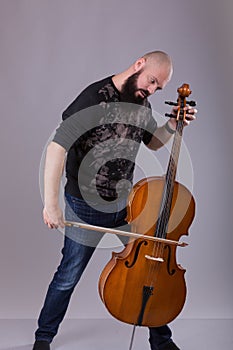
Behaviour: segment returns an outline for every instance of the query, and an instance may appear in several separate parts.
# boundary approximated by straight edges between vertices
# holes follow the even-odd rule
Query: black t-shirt
[[[120,196],[127,196],[132,184],[135,160],[141,141],[148,144],[157,125],[152,116],[150,105],[146,98],[144,101],[144,106],[121,102],[120,94],[114,85],[111,76],[94,83],[87,87],[70,105],[62,114],[63,121],[57,130],[53,141],[64,147],[68,152],[66,166],[66,172],[67,182],[65,188],[65,192],[79,198],[87,198],[95,201],[100,197],[109,200],[113,200]]]

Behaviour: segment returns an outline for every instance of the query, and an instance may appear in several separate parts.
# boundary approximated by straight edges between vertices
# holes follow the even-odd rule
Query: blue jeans
[[[59,326],[65,315],[73,291],[88,263],[98,243],[104,235],[100,232],[96,233],[81,229],[66,227],[64,242],[64,246],[62,250],[62,260],[49,286],[45,301],[38,320],[38,328],[35,334],[37,340],[44,340],[51,342],[53,338],[57,333]],[[66,220],[75,221],[83,221],[90,224],[107,227],[117,227],[120,229],[127,229],[125,201],[125,199],[113,204],[108,203],[108,213],[104,206],[93,203],[93,206],[87,205],[85,201],[66,194],[66,209],[65,214]],[[171,330],[166,324],[165,326],[149,328],[150,335],[149,340],[152,350],[158,350],[167,343],[171,342]]]

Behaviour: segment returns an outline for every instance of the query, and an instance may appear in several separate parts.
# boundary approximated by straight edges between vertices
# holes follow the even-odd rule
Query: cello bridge
[[[147,255],[145,255],[145,258],[149,260],[160,262],[164,262],[164,259],[160,257],[155,257]]]

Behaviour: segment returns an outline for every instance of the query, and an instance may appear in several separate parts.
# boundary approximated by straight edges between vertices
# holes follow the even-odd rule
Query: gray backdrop
[[[178,260],[187,270],[188,298],[180,318],[233,318],[232,294],[233,290],[232,261],[233,226],[232,199],[232,109],[233,47],[232,42],[233,26],[232,22],[233,4],[232,0],[163,0],[130,0],[126,1],[92,0],[1,0],[0,4],[1,82],[1,191],[0,318],[37,318],[48,284],[59,261],[63,235],[57,231],[50,231],[45,227],[41,218],[42,204],[38,182],[40,161],[45,144],[61,118],[61,113],[83,88],[93,81],[123,70],[144,53],[156,49],[165,50],[173,57],[175,71],[172,80],[165,90],[153,96],[151,100],[154,109],[163,115],[168,110],[162,101],[176,98],[176,89],[182,82],[189,82],[193,92],[192,98],[198,101],[198,120],[185,130],[184,139],[190,153],[194,172],[194,191],[197,207],[195,219],[190,229],[189,247],[179,251]],[[109,316],[98,296],[97,285],[99,273],[110,258],[111,250],[102,248],[97,251],[73,297],[67,318],[105,318]],[[165,157],[164,151],[159,151],[158,156]]]

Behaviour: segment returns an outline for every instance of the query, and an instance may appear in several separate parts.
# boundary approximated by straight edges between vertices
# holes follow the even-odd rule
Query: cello
[[[188,84],[184,84],[177,89],[178,95],[177,102],[165,102],[171,105],[177,105],[176,128],[166,175],[162,177],[154,176],[140,180],[133,188],[129,196],[127,210],[127,220],[131,225],[131,231],[135,233],[122,252],[118,253],[113,252],[111,260],[104,268],[99,279],[99,292],[101,299],[112,316],[121,321],[137,326],[159,327],[168,323],[175,319],[182,310],[186,297],[185,269],[176,262],[176,249],[180,244],[179,240],[182,235],[188,235],[188,230],[193,220],[195,212],[195,201],[190,191],[184,186],[175,180],[184,124],[186,116],[186,105],[195,106],[195,102],[185,100],[192,93]],[[167,114],[168,117],[174,116]]]

